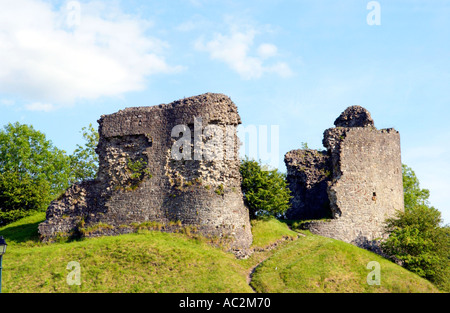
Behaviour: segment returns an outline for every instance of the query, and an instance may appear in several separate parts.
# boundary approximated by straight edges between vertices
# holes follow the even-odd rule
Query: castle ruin
[[[54,200],[47,209],[46,220],[38,226],[42,241],[51,241],[58,237],[115,235],[134,232],[141,227],[173,232],[186,228],[210,238],[216,239],[238,255],[247,255],[252,242],[252,236],[248,210],[243,203],[238,153],[240,143],[235,130],[241,122],[236,106],[226,95],[208,93],[157,106],[128,108],[113,114],[101,116],[99,120],[99,141],[96,151],[99,156],[99,168],[96,179],[73,184],[59,199]],[[288,185],[292,193],[291,207],[286,214],[288,219],[307,220],[305,224],[311,232],[358,245],[370,249],[376,240],[384,235],[383,226],[385,219],[393,216],[396,210],[403,210],[403,191],[399,132],[393,129],[376,129],[369,112],[360,106],[353,106],[346,109],[335,121],[335,127],[325,130],[323,139],[324,151],[307,149],[290,151],[285,156]]]
[[[392,217],[396,211],[404,209],[400,141],[400,134],[392,128],[377,130],[369,112],[360,106],[350,106],[336,119],[334,128],[327,129],[324,133],[323,144],[327,151],[318,151],[309,149],[289,151],[285,156],[285,162],[287,169],[287,181],[292,193],[291,208],[285,215],[290,219],[312,220],[306,223],[306,227],[313,233],[355,244],[366,249],[376,245],[375,241],[384,235],[383,225],[386,218]]]
[[[140,225],[151,225],[167,231],[174,231],[187,226],[201,234],[227,243],[231,250],[245,250],[252,244],[252,237],[248,209],[244,206],[239,169],[238,149],[240,144],[235,129],[241,122],[236,105],[225,95],[209,93],[155,106],[128,108],[113,114],[100,116],[99,122],[99,142],[96,151],[99,156],[99,168],[96,179],[74,184],[61,197],[50,204],[46,214],[46,221],[39,225],[39,232],[42,240],[49,241],[59,236],[80,235],[89,237],[121,234],[133,232]],[[218,147],[226,147],[226,153],[219,154]],[[215,136],[220,131],[228,136]],[[180,153],[184,158],[173,158]],[[218,153],[220,157],[209,157]]]

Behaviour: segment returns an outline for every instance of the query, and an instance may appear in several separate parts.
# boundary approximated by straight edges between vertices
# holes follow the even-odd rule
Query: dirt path
[[[261,247],[257,247],[252,249],[252,254],[255,253],[262,253],[276,249],[278,247],[284,243],[288,241],[294,241],[298,239],[298,238],[302,236],[302,237],[306,236],[304,234],[298,233],[297,237],[293,238],[288,236],[283,236],[282,238],[267,246],[262,248]],[[268,254],[263,258],[255,265],[249,269],[247,276],[247,284],[251,287],[254,292],[256,292],[256,290],[251,286],[252,277],[257,268],[265,261],[272,256],[272,254]]]
[[[261,265],[268,257],[267,257],[262,260],[256,265],[250,269],[248,274],[247,277],[247,283],[253,291],[254,292],[256,293],[257,292],[253,287],[251,284],[252,278],[253,275],[257,267]]]

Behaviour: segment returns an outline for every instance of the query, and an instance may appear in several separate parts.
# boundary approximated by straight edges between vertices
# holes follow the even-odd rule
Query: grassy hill
[[[399,293],[410,292],[437,292],[436,288],[429,282],[399,266],[373,253],[344,242],[311,234],[300,239],[276,253],[268,259],[256,270],[251,284],[257,292],[280,292],[284,293],[291,292],[300,293],[323,292],[357,293],[378,292],[394,292]],[[367,276],[373,270],[372,266],[367,269],[367,264],[372,261],[380,263],[380,285],[368,285]],[[371,274],[369,279],[373,279]]]
[[[248,259],[238,260],[234,256],[208,244],[206,239],[182,234],[172,234],[143,230],[137,233],[112,237],[93,238],[77,241],[46,244],[38,242],[37,225],[46,218],[43,212],[1,228],[0,234],[4,236],[9,246],[3,260],[3,292],[213,292],[400,292],[439,292],[431,283],[377,255],[342,242],[310,234],[301,235],[289,229],[287,225],[277,220],[253,221],[252,229],[254,236],[254,254]],[[369,261],[378,261],[381,266],[381,286],[369,286],[365,280],[369,271],[366,266]],[[81,267],[81,286],[67,285],[66,278],[71,270],[66,268],[70,261],[77,261]]]

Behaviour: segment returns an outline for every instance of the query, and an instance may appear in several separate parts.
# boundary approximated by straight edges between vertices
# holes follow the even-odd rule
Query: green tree
[[[98,169],[98,156],[95,151],[99,140],[99,135],[95,128],[90,123],[88,127],[82,127],[82,134],[85,141],[86,141],[84,147],[78,144],[72,155],[70,156],[72,172],[72,178],[71,183],[78,182],[85,180],[95,179]]]
[[[45,210],[49,203],[47,196],[50,191],[50,185],[45,180],[36,182],[28,175],[21,175],[16,172],[5,172],[0,174],[0,226],[5,225],[36,212]]]
[[[242,189],[244,196],[244,203],[248,206],[251,219],[270,216],[282,217],[286,211],[290,206],[289,201],[291,198],[290,191],[287,186],[285,174],[281,173],[276,170],[265,170],[259,161],[257,162],[246,158],[241,160],[240,171],[242,178]]]
[[[52,200],[68,187],[71,175],[70,170],[70,159],[65,152],[54,147],[51,141],[47,140],[44,134],[27,125],[16,122],[15,124],[8,123],[0,133],[0,225],[11,222],[17,218],[24,216],[35,210],[44,210]]]
[[[442,225],[441,213],[436,209],[428,204],[429,191],[425,189],[421,189],[419,182],[413,170],[405,165],[403,165],[403,180],[405,204],[405,212],[398,212],[396,216],[386,221],[386,230],[389,236],[382,244],[383,251],[395,260],[400,262],[405,268],[433,282],[443,289],[449,291],[449,264],[450,239],[449,227]]]
[[[420,184],[418,179],[415,173],[411,168],[404,164],[402,164],[403,187],[404,189],[404,201],[405,209],[411,209],[421,205],[429,205],[429,200],[430,193],[428,189],[424,189],[420,188]]]

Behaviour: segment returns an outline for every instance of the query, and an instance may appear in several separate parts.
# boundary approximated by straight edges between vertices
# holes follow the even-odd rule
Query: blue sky
[[[237,104],[244,125],[276,125],[279,129],[278,152],[278,168],[285,172],[283,157],[287,151],[301,147],[301,142],[307,142],[310,147],[320,149],[323,131],[332,126],[335,119],[348,105],[362,105],[370,111],[378,128],[394,127],[401,133],[402,162],[413,168],[423,187],[431,190],[431,204],[441,211],[446,223],[450,222],[448,196],[450,171],[448,138],[450,133],[450,1],[406,1],[401,0],[377,1],[379,12],[365,0],[327,1],[323,0],[287,1],[278,0],[238,1],[177,0],[167,1],[82,1],[0,0],[0,125],[17,121],[31,125],[43,132],[58,147],[72,153],[77,143],[82,143],[81,128],[95,122],[101,115],[115,112],[126,107],[155,105],[208,92],[225,93]],[[370,13],[380,18],[380,25],[369,25],[367,18]]]

